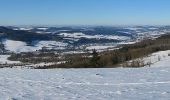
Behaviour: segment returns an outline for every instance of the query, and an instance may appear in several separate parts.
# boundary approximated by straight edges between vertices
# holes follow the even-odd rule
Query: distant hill
[[[33,27],[33,26],[18,27],[14,26],[10,26],[4,27],[5,26],[0,26],[0,40],[1,44],[0,48],[1,50],[3,46],[4,47],[10,51],[12,51],[9,49],[16,47],[14,44],[14,46],[8,43],[9,41],[7,40],[10,40],[16,43],[22,47],[20,47],[21,49],[24,44],[25,47],[30,46],[37,47],[37,43],[38,45],[49,47],[56,50],[56,49],[60,47],[60,44],[66,44],[68,45],[63,47],[65,51],[73,50],[76,51],[86,51],[89,45],[90,46],[97,46],[95,47],[103,46],[107,47],[106,49],[111,47],[115,47],[115,45],[120,44],[118,43],[123,44],[134,43],[138,41],[157,38],[164,34],[165,34],[170,31],[170,27],[168,26],[127,26],[123,27],[117,26],[89,26],[79,26],[55,27],[43,27],[37,26]],[[23,47],[25,51],[29,51],[28,48]],[[42,44],[44,45],[38,43],[42,43],[41,41],[46,41]]]
[[[50,40],[51,38],[49,35],[39,34],[31,32],[20,30],[15,30],[1,26],[0,27],[0,33],[5,33],[1,35],[1,39],[9,39],[19,41],[23,41],[29,43],[33,42],[31,41],[40,40]]]

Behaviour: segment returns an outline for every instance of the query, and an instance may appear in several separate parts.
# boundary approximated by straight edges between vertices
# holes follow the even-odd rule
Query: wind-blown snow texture
[[[0,99],[3,100],[61,100],[161,100],[168,100],[170,97],[170,67],[153,67],[149,68],[145,68],[133,69],[125,69],[121,68],[111,69],[58,69],[44,70],[22,69],[0,69]]]

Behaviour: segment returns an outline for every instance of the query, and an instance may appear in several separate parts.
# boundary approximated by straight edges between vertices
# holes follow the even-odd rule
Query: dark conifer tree
[[[100,62],[100,57],[96,50],[94,49],[92,52],[92,53],[91,66],[94,67],[101,67]]]

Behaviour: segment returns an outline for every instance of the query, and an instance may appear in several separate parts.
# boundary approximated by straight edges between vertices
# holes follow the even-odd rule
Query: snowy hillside
[[[42,49],[43,47],[47,47],[47,49],[57,49],[62,50],[60,49],[65,49],[65,48],[67,45],[67,43],[58,42],[54,41],[40,41],[36,43],[32,46],[28,46],[25,42],[19,41],[10,40],[6,40],[4,41],[3,42],[4,46],[6,50],[8,50],[12,52],[18,53],[23,52],[31,52]]]
[[[10,57],[10,55],[0,55],[0,64],[4,64],[8,63],[9,64],[13,64],[22,63],[19,61],[12,61],[8,60],[8,57]]]
[[[0,69],[0,99],[3,100],[61,100],[161,100],[169,100],[170,96],[170,67],[150,67],[152,68],[147,67],[148,68],[130,69],[117,68],[115,69],[63,69],[41,70],[19,69]]]
[[[151,62],[151,67],[169,67],[170,61],[170,50],[166,50],[168,51],[162,51],[154,53],[145,58],[144,57],[145,62]]]
[[[145,67],[169,67],[170,61],[170,50],[166,50],[168,51],[161,51],[153,53],[145,57],[140,58],[133,60],[127,62],[129,63],[133,63],[133,61],[139,61],[143,63],[144,63]]]

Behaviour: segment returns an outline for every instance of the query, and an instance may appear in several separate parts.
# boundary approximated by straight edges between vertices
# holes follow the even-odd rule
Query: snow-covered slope
[[[101,51],[109,49],[108,50],[110,49],[108,48],[112,49],[110,48],[115,48],[115,46],[103,46],[98,45],[94,46],[89,46],[85,48],[88,50],[93,50],[94,49],[99,51],[97,52]]]
[[[10,57],[10,55],[0,55],[0,64],[17,64],[22,62],[18,61],[12,61],[8,60],[8,57]]]
[[[167,51],[161,51],[153,53],[145,57],[136,59],[134,60],[133,61],[139,61],[144,63],[144,65],[147,65],[144,67],[149,67],[147,66],[151,67],[170,67],[170,50],[165,50]],[[130,64],[132,61],[128,61]]]
[[[115,69],[58,69],[44,70],[22,69],[0,69],[0,99],[3,100],[161,100],[169,100],[170,96],[170,67],[146,67],[148,68],[130,69],[117,68]]]
[[[166,50],[168,51],[161,51],[154,53],[149,56],[145,58],[144,57],[145,62],[151,62],[151,64],[152,62],[151,67],[170,67],[170,50]]]
[[[20,41],[9,40],[5,40],[4,42],[3,40],[3,43],[5,47],[5,49],[10,51],[13,52],[17,53],[24,52],[31,52],[42,49],[42,47],[47,47],[47,49],[64,49],[67,45],[67,43],[52,41],[41,41],[37,42],[34,46],[28,46],[27,43]]]
[[[81,38],[94,39],[107,39],[120,40],[128,40],[132,38],[125,36],[108,35],[88,35],[81,33],[60,33],[59,35],[64,37],[71,38],[80,39]]]

